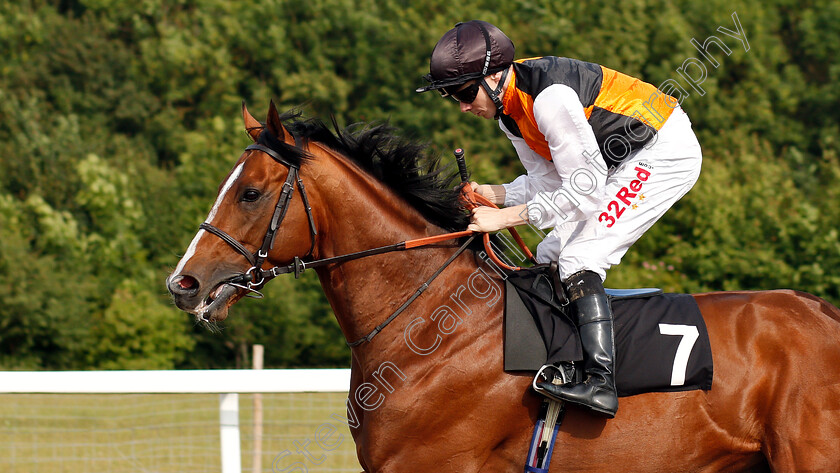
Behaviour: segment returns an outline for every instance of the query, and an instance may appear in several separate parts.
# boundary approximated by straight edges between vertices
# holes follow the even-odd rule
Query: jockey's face
[[[478,91],[475,100],[471,103],[459,102],[461,112],[468,112],[485,119],[494,119],[496,112],[496,107],[484,87],[479,84]],[[484,77],[486,84],[491,89],[495,89],[501,77],[501,72]],[[472,82],[465,84],[464,88],[468,87]]]

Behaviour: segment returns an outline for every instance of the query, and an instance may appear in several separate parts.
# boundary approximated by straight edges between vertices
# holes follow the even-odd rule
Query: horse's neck
[[[419,212],[398,198],[394,192],[344,158],[334,157],[314,171],[313,179],[318,187],[318,205],[311,205],[317,214],[320,237],[317,246],[317,256],[322,258],[340,255],[439,233],[440,229],[428,223]]]
[[[345,161],[338,160],[316,176],[320,207],[329,214],[319,216],[324,228],[319,228],[318,258],[341,255],[441,233],[441,229],[427,222],[418,211],[408,205],[382,184]],[[434,248],[423,248],[385,253],[339,264],[318,271],[323,288],[347,340],[354,341],[365,335],[382,322],[410,297],[453,253],[457,247],[457,239]],[[469,275],[476,267],[471,257],[463,255],[445,271]],[[379,336],[383,339],[396,337],[411,317],[404,314]],[[421,296],[406,312],[422,311],[427,304]]]

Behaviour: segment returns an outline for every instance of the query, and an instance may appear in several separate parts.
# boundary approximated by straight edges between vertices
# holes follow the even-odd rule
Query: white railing
[[[314,393],[347,392],[350,384],[350,369],[319,369],[279,370],[269,369],[265,370],[192,370],[170,371],[86,371],[30,372],[20,371],[0,372],[0,394],[40,393],[83,394],[94,393],[103,394],[220,393],[219,409],[222,473],[238,473],[242,472],[240,446],[239,417],[239,393]]]

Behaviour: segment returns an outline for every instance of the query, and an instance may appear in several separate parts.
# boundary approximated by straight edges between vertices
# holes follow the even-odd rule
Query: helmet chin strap
[[[504,107],[500,96],[502,92],[510,67],[503,70],[500,80],[497,86],[494,90],[488,85],[485,78],[482,78],[480,83],[483,88],[496,106],[496,112],[494,118],[498,120],[500,116],[504,111]]]

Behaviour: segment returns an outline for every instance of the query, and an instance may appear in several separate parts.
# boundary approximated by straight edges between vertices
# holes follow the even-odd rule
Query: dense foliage
[[[439,36],[457,21],[478,18],[498,24],[517,43],[517,57],[558,54],[600,63],[658,85],[671,78],[685,90],[682,104],[691,117],[704,149],[704,170],[697,187],[630,251],[621,266],[612,270],[607,283],[615,287],[658,285],[672,291],[797,288],[840,303],[840,112],[840,3],[829,0],[706,0],[555,1],[257,0],[245,3],[222,0],[25,0],[0,5],[0,367],[20,369],[208,368],[246,365],[250,343],[267,345],[267,366],[345,366],[350,355],[314,276],[269,284],[267,300],[240,303],[220,333],[208,333],[170,305],[163,282],[210,208],[219,183],[247,143],[237,109],[244,98],[259,118],[272,98],[282,109],[302,105],[308,116],[336,116],[340,124],[383,119],[445,152],[457,146],[466,147],[475,178],[490,183],[509,181],[521,171],[512,148],[493,123],[458,113],[454,103],[414,93],[428,67],[428,55]],[[708,76],[696,89],[677,71],[689,57],[703,62]],[[718,67],[696,50],[690,39],[703,43],[711,34],[720,38],[731,52],[708,46]],[[734,11],[748,39],[744,43],[717,28],[735,30]]]

